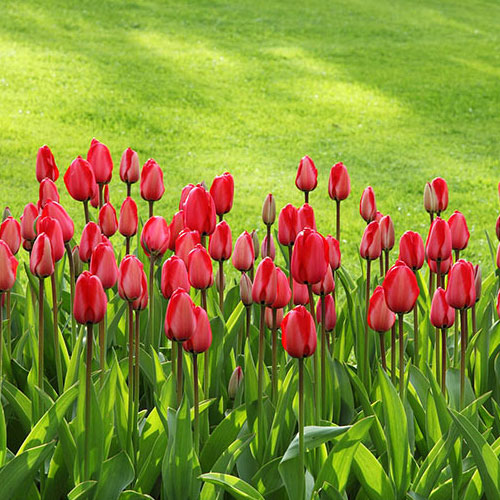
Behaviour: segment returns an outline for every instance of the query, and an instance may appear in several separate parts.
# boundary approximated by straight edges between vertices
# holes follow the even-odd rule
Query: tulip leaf
[[[243,500],[264,500],[264,497],[253,487],[241,479],[228,474],[216,473],[207,473],[200,476],[203,481],[212,483],[222,487],[235,498]]]
[[[134,468],[127,454],[123,450],[113,457],[103,462],[101,475],[98,484],[94,497],[95,500],[105,499],[110,500],[116,500],[127,485],[131,483],[134,478]]]

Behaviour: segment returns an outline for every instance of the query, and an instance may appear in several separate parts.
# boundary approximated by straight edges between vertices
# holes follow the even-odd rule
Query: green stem
[[[180,407],[181,402],[182,398],[183,384],[183,352],[182,345],[179,343],[177,346],[177,406]]]
[[[89,215],[88,200],[84,200],[86,201],[83,201],[84,211],[85,221],[86,225],[88,223],[90,219]]]
[[[443,395],[445,395],[446,389],[446,347],[447,331],[446,327],[441,329],[442,339],[442,346],[441,344],[442,352],[442,361],[441,365],[442,375],[442,391]]]
[[[304,379],[303,375],[304,367],[304,358],[298,358],[299,368],[299,423],[298,421],[299,429],[299,452],[298,473],[298,477],[300,482],[299,491],[299,498],[302,499],[305,497],[305,474],[304,467],[305,459],[304,436]]]
[[[272,401],[276,404],[278,389],[277,361],[277,309],[273,308],[272,311]]]
[[[75,289],[75,272],[72,251],[70,243],[66,241],[65,246],[69,266],[70,280],[70,305],[71,327],[71,336],[73,347],[76,343],[76,321],[73,314],[74,301]]]
[[[100,379],[100,383],[101,389],[104,381],[105,361],[106,341],[106,337],[105,318],[99,323],[99,343],[100,373],[99,377]]]
[[[394,386],[396,385],[396,326],[394,323],[391,329],[391,379]]]
[[[6,307],[7,325],[6,340],[7,352],[10,360],[12,351],[11,338],[12,334],[11,329],[11,292],[9,289],[6,293]],[[1,369],[0,372],[1,375]],[[0,296],[1,298],[1,293]]]
[[[104,185],[101,183],[99,183],[98,186],[98,202],[99,210],[102,208],[103,204],[103,191]]]
[[[199,398],[198,375],[198,366],[197,355],[195,352],[193,355],[193,365],[194,403],[194,436],[195,452],[199,455]]]
[[[155,259],[153,255],[151,255],[149,261],[149,297],[148,320],[148,327],[146,335],[145,349],[149,354],[149,349],[152,342],[155,347],[157,344],[154,331],[154,269],[154,263]],[[158,349],[159,347],[159,338],[158,340]]]
[[[415,367],[419,367],[420,354],[419,349],[419,329],[418,306],[418,300],[414,306],[413,310],[414,330],[414,355]],[[417,277],[417,270],[414,271],[415,277]]]
[[[149,206],[149,218],[153,217],[154,213],[154,201],[149,200],[151,201],[148,202]]]
[[[324,411],[325,406],[326,384],[326,336],[325,325],[326,315],[325,298],[325,294],[322,294],[321,297],[321,396],[320,400],[321,400],[322,411]],[[325,416],[322,413],[321,417]]]
[[[459,409],[462,410],[464,406],[465,379],[466,348],[467,342],[467,310],[463,308],[460,312],[461,316],[461,347],[460,370],[460,405]]]
[[[336,238],[339,243],[340,243],[340,200],[337,199],[336,202]]]
[[[209,349],[204,354],[204,376],[203,385],[204,397],[208,400],[209,394]],[[202,306],[208,314],[207,305],[207,293],[206,289],[201,290],[201,298]]]
[[[292,244],[288,246],[288,271],[289,283],[290,287],[292,294],[291,292],[290,300],[288,306],[288,307],[290,311],[293,307],[293,279],[291,271],[291,265],[293,249],[293,244]]]
[[[90,442],[89,438],[92,431],[90,426],[91,408],[91,370],[92,356],[93,334],[93,324],[88,322],[87,327],[86,354],[86,368],[85,391],[85,426],[84,449],[84,479],[86,480],[90,479],[89,473],[90,459]]]
[[[133,458],[132,445],[133,421],[133,410],[134,388],[133,366],[134,350],[134,335],[133,312],[132,302],[128,302],[128,350],[128,414],[127,437],[127,443],[129,447],[129,455]]]
[[[313,356],[313,386],[314,405],[315,415],[316,419],[322,414],[321,403],[319,395],[319,377],[318,354],[318,349],[316,349]],[[315,329],[317,326],[315,308],[314,297],[311,284],[307,284],[308,289],[310,313],[314,321]]]
[[[385,250],[384,251],[385,260],[385,264],[384,277],[387,273],[389,268],[389,252],[391,252],[387,249]]]
[[[309,192],[307,191],[304,192],[305,198],[305,203],[309,203]]]
[[[258,360],[258,409],[259,429],[262,419],[262,405],[263,393],[264,371],[264,344],[265,322],[265,304],[261,304],[260,319],[259,339]],[[260,441],[265,437],[261,434],[258,439]]]
[[[222,261],[223,260],[219,261],[219,306],[222,314],[224,317],[224,273],[223,266],[224,262]]]
[[[453,364],[455,368],[458,364],[458,355],[459,335],[460,335],[459,330],[459,311],[455,310],[454,334],[454,355]]]
[[[436,380],[438,381],[441,379],[440,374],[440,337],[439,333],[440,333],[438,328],[435,328],[435,359],[436,365],[435,370],[436,368]]]
[[[399,324],[399,389],[401,400],[403,400],[404,384],[404,343],[403,320],[403,314],[399,312],[398,316]]]
[[[60,395],[63,388],[63,383],[62,368],[60,352],[59,346],[59,342],[58,319],[58,306],[57,285],[55,271],[51,276],[52,300],[53,322],[54,344],[54,352],[56,364],[56,370],[58,389]]]
[[[371,270],[371,260],[367,259],[367,264],[366,286],[365,297],[365,311],[364,338],[363,361],[363,370],[365,377],[365,384],[368,384],[368,345],[369,341],[368,330],[368,315],[370,292]]]
[[[132,186],[131,184],[127,182],[127,197],[130,197],[131,195],[131,186]]]
[[[39,298],[38,302],[39,312],[38,323],[39,327],[38,350],[38,387],[43,391],[44,358],[44,278],[40,277],[39,280]],[[39,406],[38,410],[43,413],[41,410],[42,406],[42,399],[40,394],[39,396]]]
[[[384,371],[387,371],[386,356],[385,347],[385,343],[384,338],[385,332],[380,332],[379,335],[380,345],[381,357],[382,367]]]
[[[129,255],[130,253],[130,237],[126,236],[125,238],[126,248],[126,255]]]
[[[134,407],[135,431],[134,433],[137,445],[138,441],[138,428],[137,424],[138,420],[139,404],[140,370],[139,371],[140,365],[140,348],[139,350],[140,342],[140,312],[138,309],[135,313],[135,355],[134,378]]]

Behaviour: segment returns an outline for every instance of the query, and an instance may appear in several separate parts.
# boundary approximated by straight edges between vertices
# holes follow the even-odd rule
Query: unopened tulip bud
[[[394,247],[395,239],[395,234],[393,221],[389,215],[385,215],[387,216],[382,217],[379,224],[380,226],[381,240],[382,250],[390,250]]]
[[[259,239],[256,230],[253,230],[251,233],[252,243],[253,241],[254,256],[254,260],[257,260],[259,256]]]
[[[157,162],[153,159],[149,159],[143,166],[140,179],[140,193],[142,198],[147,201],[159,201],[163,195],[165,190],[163,178],[163,173]]]
[[[36,177],[38,182],[41,182],[44,178],[48,178],[54,181],[56,181],[59,176],[59,172],[57,167],[55,161],[54,157],[48,145],[45,145],[38,149],[36,164]]]
[[[500,241],[500,214],[497,219],[496,226],[496,235],[498,240]]]
[[[350,192],[351,188],[350,183],[350,179],[346,168],[341,161],[332,167],[330,172],[329,183],[328,189],[330,198],[334,200],[341,201],[347,198]]]
[[[276,254],[276,250],[273,237],[270,233],[269,238],[270,244],[268,244],[268,235],[265,236],[262,242],[261,251],[261,255],[270,257],[274,262]]]
[[[245,306],[249,306],[253,304],[252,293],[252,283],[250,279],[247,274],[243,272],[240,279],[240,294],[241,300]]]
[[[4,292],[11,289],[13,287],[16,280],[16,274],[18,265],[18,261],[12,254],[8,245],[4,241],[0,240],[0,292]],[[0,307],[4,307],[2,303]],[[3,296],[3,293],[0,294]]]
[[[298,210],[298,228],[299,232],[308,227],[312,229],[316,230],[317,228],[315,220],[315,215],[312,206],[305,202]]]
[[[231,375],[230,380],[228,386],[228,395],[230,399],[235,399],[239,389],[241,387],[243,379],[243,372],[241,367],[237,366]]]
[[[216,287],[219,294],[221,293],[221,285],[220,274],[221,270],[219,266],[216,273]],[[222,271],[222,290],[223,292],[226,286],[226,281],[224,273]]]
[[[185,226],[197,231],[202,235],[210,235],[214,232],[216,225],[216,212],[214,200],[209,192],[200,184],[191,189],[183,206],[184,222]]]
[[[12,217],[12,214],[9,207],[7,206],[6,206],[3,213],[2,220],[3,221],[5,221],[7,217]]]
[[[482,288],[482,273],[481,268],[478,264],[474,266],[475,286],[476,298],[476,302],[480,300]]]
[[[450,306],[456,309],[466,309],[472,307],[476,302],[474,269],[472,264],[460,258],[451,268],[446,289],[446,300]]]
[[[360,214],[364,220],[368,223],[374,220],[377,210],[376,206],[375,195],[372,187],[368,186],[363,192],[360,201],[360,206],[359,208]]]
[[[437,212],[438,205],[437,198],[431,183],[427,182],[425,186],[424,191],[424,208],[428,213],[433,214]]]
[[[318,171],[312,159],[307,155],[301,159],[299,164],[295,182],[297,188],[304,192],[308,192],[312,191],[316,188],[317,184]]]
[[[437,201],[437,211],[438,215],[445,211],[448,206],[448,187],[446,181],[439,177],[437,177],[431,181],[431,184],[435,194]]]
[[[76,321],[81,324],[96,324],[102,321],[105,315],[107,306],[107,297],[102,284],[99,278],[88,271],[84,271],[78,279],[76,283],[73,310]]]
[[[129,147],[123,153],[121,158],[119,174],[122,181],[128,184],[136,183],[139,179],[140,173],[140,167],[139,160],[137,152],[136,152]]]
[[[263,222],[267,225],[271,225],[275,222],[276,214],[276,206],[274,197],[270,192],[267,196],[264,202],[262,210],[262,218]]]
[[[270,307],[266,307],[265,312],[265,323],[268,329],[271,330],[275,329],[280,329],[282,321],[284,316],[284,312],[283,308],[275,309]],[[273,315],[274,311],[276,314],[276,319],[274,322]]]
[[[10,216],[5,219],[0,226],[0,239],[6,242],[10,249],[12,254],[16,255],[18,251],[21,244],[21,225],[17,220]]]
[[[90,147],[87,154],[87,160],[91,165],[94,173],[95,179],[98,184],[108,184],[111,180],[113,169],[113,164],[110,152],[107,146],[94,138],[92,139]]]
[[[78,244],[73,247],[72,254],[73,263],[74,267],[75,277],[76,279],[83,271],[83,266],[84,264],[80,257],[79,248]]]

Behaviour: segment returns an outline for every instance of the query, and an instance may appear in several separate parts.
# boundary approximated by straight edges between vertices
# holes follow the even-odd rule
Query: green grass
[[[499,34],[500,5],[495,1],[391,2],[386,1],[274,2],[255,0],[230,4],[221,1],[163,2],[104,1],[3,2],[0,23],[0,198],[18,217],[25,203],[38,197],[34,171],[37,147],[49,143],[62,173],[77,154],[85,154],[93,135],[109,145],[116,164],[127,145],[138,150],[141,162],[153,156],[165,170],[166,193],[157,211],[169,218],[177,204],[181,186],[230,170],[235,175],[236,197],[234,210],[228,218],[235,235],[245,228],[261,227],[260,207],[266,193],[273,191],[279,208],[288,202],[299,204],[303,198],[293,185],[298,161],[305,153],[313,157],[320,172],[319,186],[312,196],[320,231],[333,232],[333,205],[327,195],[327,177],[332,162],[344,161],[352,177],[352,196],[343,205],[343,250],[350,267],[357,266],[356,252],[364,224],[357,213],[361,190],[370,183],[375,189],[379,209],[394,218],[397,236],[411,228],[425,234],[429,220],[421,205],[424,182],[441,174],[450,186],[450,207],[446,215],[459,208],[467,217],[473,238],[467,258],[490,262],[484,230],[493,234],[498,207],[497,188],[500,152]],[[69,199],[61,179],[58,183],[65,206],[81,220],[81,205]],[[112,202],[119,207],[125,192],[116,172],[112,184]]]

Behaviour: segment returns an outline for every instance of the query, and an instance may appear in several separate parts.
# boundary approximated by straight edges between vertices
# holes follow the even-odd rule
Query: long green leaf
[[[236,498],[243,500],[264,500],[264,497],[254,488],[243,480],[229,474],[215,473],[208,473],[200,476],[203,481],[219,485]]]

